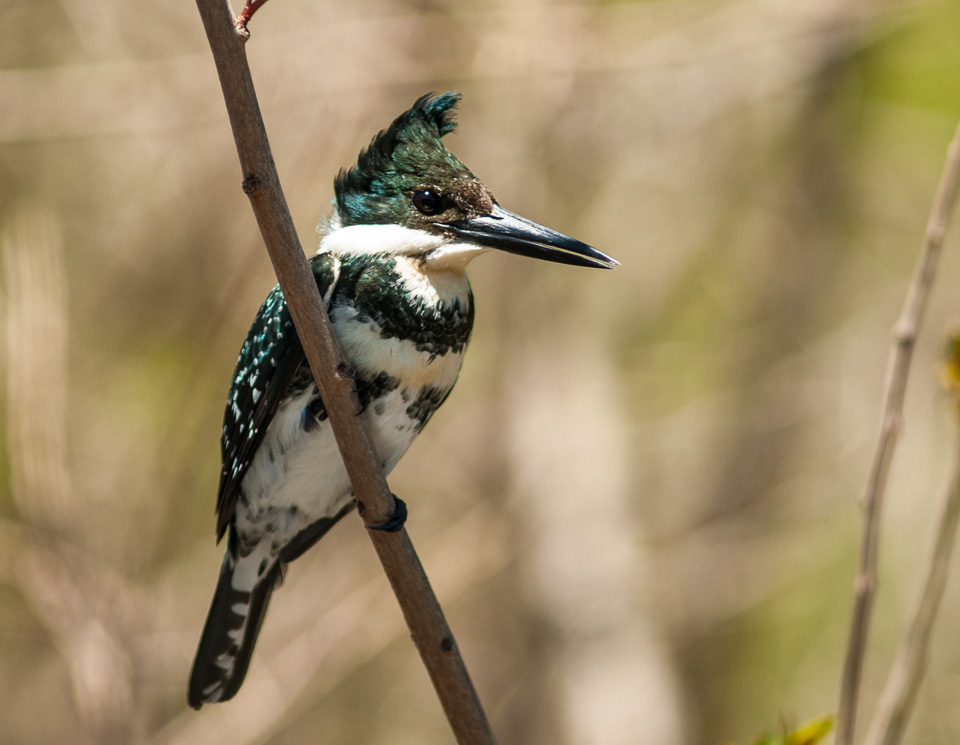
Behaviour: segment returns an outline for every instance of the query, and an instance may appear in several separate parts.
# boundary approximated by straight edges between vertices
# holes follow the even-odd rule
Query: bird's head
[[[447,150],[440,139],[456,127],[452,114],[460,96],[454,92],[441,95],[424,95],[373,139],[352,168],[340,172],[335,181],[335,211],[328,240],[342,250],[363,251],[381,250],[386,245],[398,252],[421,255],[428,261],[464,263],[477,254],[491,248],[550,261],[589,267],[611,268],[618,263],[607,255],[579,241],[514,214],[500,207],[493,195],[459,159]],[[365,231],[349,229],[367,225]]]

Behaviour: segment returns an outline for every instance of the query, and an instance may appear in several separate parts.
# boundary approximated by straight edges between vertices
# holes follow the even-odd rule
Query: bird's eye
[[[435,215],[445,210],[443,200],[436,189],[428,188],[423,188],[414,192],[412,196],[412,202],[415,208],[421,213],[428,216]]]

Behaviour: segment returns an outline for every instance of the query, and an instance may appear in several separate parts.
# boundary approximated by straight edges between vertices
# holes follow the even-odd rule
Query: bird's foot
[[[408,514],[406,505],[404,501],[395,495],[392,495],[395,503],[394,509],[388,518],[387,521],[379,525],[367,525],[368,529],[390,532],[397,532],[402,528],[406,520]],[[358,511],[362,514],[366,508],[361,503],[358,503]]]

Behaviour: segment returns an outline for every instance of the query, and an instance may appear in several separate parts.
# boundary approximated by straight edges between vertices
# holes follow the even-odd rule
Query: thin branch
[[[878,549],[883,498],[890,466],[901,425],[906,386],[916,340],[933,283],[944,237],[956,199],[960,167],[960,126],[947,151],[946,160],[925,232],[922,248],[900,317],[893,329],[894,342],[890,357],[880,433],[865,489],[861,499],[862,521],[854,603],[842,676],[836,741],[837,745],[853,745],[857,705],[877,579]]]
[[[937,519],[934,524],[934,538],[924,572],[924,583],[913,608],[907,628],[899,644],[896,656],[866,739],[866,745],[898,745],[901,741],[927,666],[929,642],[949,574],[949,567],[960,519],[960,422],[954,422],[954,451],[950,477],[941,496]],[[951,403],[956,415],[958,406],[957,363],[958,337],[951,340],[952,359],[948,364],[947,380],[952,392]]]
[[[267,2],[267,0],[246,0],[245,6],[243,10],[237,18],[235,22],[235,27],[238,34],[246,41],[249,37],[248,25],[253,16],[259,8]]]
[[[384,524],[396,507],[363,421],[354,414],[360,407],[352,388],[352,370],[343,361],[329,327],[329,321],[290,216],[275,167],[244,50],[245,37],[236,30],[234,17],[226,0],[196,0],[215,61],[242,168],[244,190],[250,201],[298,334],[325,405],[359,506],[366,526]],[[368,531],[457,740],[460,744],[496,742],[448,625],[405,530],[394,533]]]

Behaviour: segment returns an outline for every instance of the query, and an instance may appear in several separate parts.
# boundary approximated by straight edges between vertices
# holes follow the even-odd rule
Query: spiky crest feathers
[[[473,174],[442,145],[441,138],[456,129],[455,110],[461,94],[451,92],[440,95],[428,94],[420,97],[409,110],[397,117],[390,125],[375,136],[368,147],[363,150],[352,168],[340,171],[335,181],[335,200],[337,217],[344,227],[356,224],[406,223],[407,198],[414,189],[429,184],[444,183],[461,178],[473,178]]]

